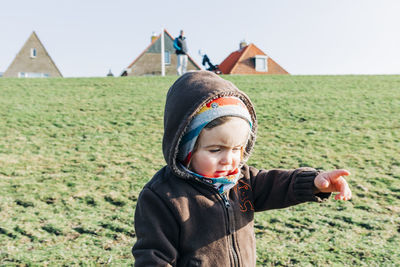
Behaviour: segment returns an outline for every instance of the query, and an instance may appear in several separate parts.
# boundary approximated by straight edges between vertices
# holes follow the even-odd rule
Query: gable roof
[[[161,34],[159,34],[151,43],[151,44],[147,46],[143,52],[126,68],[131,68],[143,55],[151,50],[154,50],[150,52],[160,51],[160,48],[152,49],[156,45],[158,40],[161,38]],[[166,36],[173,42],[175,38],[173,38],[171,34],[165,29],[164,30],[164,36]],[[188,60],[189,60],[199,69],[201,69],[199,65],[188,55]]]
[[[10,65],[4,73],[4,77],[18,77],[18,73],[21,72],[44,73],[49,74],[50,77],[62,77],[61,73],[47,51],[35,32],[33,31]],[[37,56],[35,55],[34,57],[30,56],[31,49],[35,49]]]
[[[255,45],[251,43],[239,50],[233,52],[219,64],[219,68],[223,74],[290,74],[280,66],[273,60],[269,57],[260,49]],[[268,57],[268,72],[260,72],[255,70],[254,61],[254,57],[259,55]]]
[[[245,50],[248,46],[245,47],[239,50],[232,52],[223,62],[219,64],[219,68],[223,74],[230,74],[231,71],[237,63],[241,57]]]

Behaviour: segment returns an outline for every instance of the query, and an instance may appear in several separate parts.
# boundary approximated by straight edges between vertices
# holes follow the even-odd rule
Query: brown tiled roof
[[[127,68],[131,68],[136,62],[137,61],[142,57],[142,55],[146,53],[149,49],[161,36],[161,34],[157,36],[158,37],[154,39],[144,50]],[[201,67],[188,55],[189,60],[199,69],[201,69]],[[165,29],[164,28],[164,32],[173,40],[176,39]]]

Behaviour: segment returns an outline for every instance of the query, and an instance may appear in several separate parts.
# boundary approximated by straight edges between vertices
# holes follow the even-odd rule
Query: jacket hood
[[[257,124],[256,116],[254,108],[248,96],[237,88],[234,84],[209,71],[196,71],[186,73],[176,80],[167,93],[164,114],[164,133],[162,147],[164,157],[168,165],[174,174],[183,178],[189,178],[193,176],[183,170],[178,161],[179,143],[191,121],[201,108],[208,102],[214,99],[225,96],[234,96],[241,99],[248,109],[252,119],[252,127],[250,136],[244,152],[243,160],[246,161],[250,155],[253,148],[256,136]]]

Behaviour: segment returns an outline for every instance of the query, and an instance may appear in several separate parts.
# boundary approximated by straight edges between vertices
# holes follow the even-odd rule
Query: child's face
[[[249,123],[243,119],[234,117],[223,124],[210,129],[203,129],[198,139],[198,144],[197,149],[193,154],[190,166],[193,171],[204,176],[212,178],[226,176],[236,169],[239,165],[241,160],[242,152],[243,147],[246,145],[250,129]]]

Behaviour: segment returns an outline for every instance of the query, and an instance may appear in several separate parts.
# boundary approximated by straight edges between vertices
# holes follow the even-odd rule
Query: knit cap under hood
[[[183,170],[181,164],[178,164],[178,160],[179,144],[188,126],[193,118],[206,103],[214,99],[226,96],[234,96],[239,98],[246,106],[251,116],[252,122],[252,127],[250,137],[244,152],[243,161],[247,160],[252,150],[254,145],[257,127],[256,115],[252,104],[248,96],[241,91],[232,83],[209,71],[196,71],[194,72],[189,72],[180,77],[170,88],[167,94],[164,115],[164,124],[163,151],[164,157],[171,170],[178,176],[184,178],[193,178],[190,174]]]

